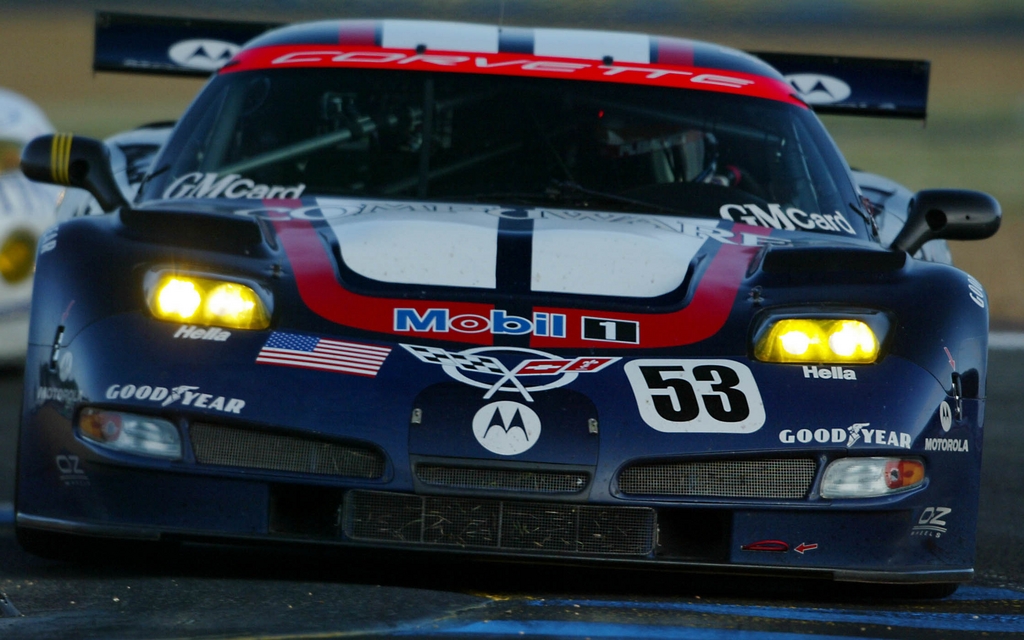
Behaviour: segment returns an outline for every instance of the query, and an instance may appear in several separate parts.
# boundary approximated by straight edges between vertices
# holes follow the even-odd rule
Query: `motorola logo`
[[[219,69],[239,51],[240,47],[235,44],[219,40],[205,39],[192,39],[179,42],[171,46],[168,51],[168,55],[172,61],[181,66],[202,71],[215,71]]]

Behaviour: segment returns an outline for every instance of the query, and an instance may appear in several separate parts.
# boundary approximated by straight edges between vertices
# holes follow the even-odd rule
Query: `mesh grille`
[[[354,539],[420,544],[430,544],[499,550],[598,555],[623,555],[642,556],[650,554],[653,548],[656,526],[656,515],[654,509],[631,507],[608,507],[518,502],[465,498],[411,496],[381,492],[351,491],[346,498],[345,535]]]
[[[197,463],[279,471],[373,479],[382,477],[384,472],[384,459],[380,453],[372,449],[318,440],[273,434],[253,430],[204,424],[194,424],[189,431]]]
[[[416,474],[420,481],[428,485],[451,488],[542,493],[580,493],[588,486],[588,474],[581,472],[563,472],[529,471],[509,469],[457,467],[420,464],[416,466]]]
[[[813,482],[817,465],[813,459],[766,459],[768,460],[676,462],[634,465],[623,470],[619,477],[619,488],[624,494],[676,496],[782,499],[800,499],[806,496]]]

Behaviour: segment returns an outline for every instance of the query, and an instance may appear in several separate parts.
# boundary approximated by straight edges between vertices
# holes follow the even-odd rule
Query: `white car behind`
[[[0,89],[0,365],[15,365],[25,357],[33,274],[37,248],[47,229],[56,222],[56,212],[63,189],[30,181],[20,172],[20,150],[31,138],[53,132],[53,127],[39,107],[23,96],[8,90]]]

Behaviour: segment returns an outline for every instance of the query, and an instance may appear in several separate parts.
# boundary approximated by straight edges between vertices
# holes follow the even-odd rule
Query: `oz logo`
[[[952,509],[947,507],[926,507],[919,516],[917,525],[912,528],[911,536],[919,536],[939,538],[948,531],[947,526],[946,516],[951,515]]]
[[[655,430],[673,433],[751,433],[761,428],[765,421],[764,406],[755,381],[749,369],[742,364],[728,360],[688,360],[653,359],[629,361],[623,368],[632,387],[642,419]]]
[[[473,432],[478,442],[487,450],[499,455],[509,456],[521,454],[534,446],[541,434],[541,422],[536,413],[528,406],[513,401],[498,401],[486,405],[477,412],[473,419]]]

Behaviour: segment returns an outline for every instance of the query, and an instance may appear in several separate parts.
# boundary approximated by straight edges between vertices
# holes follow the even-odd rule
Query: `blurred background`
[[[199,80],[91,72],[94,12],[98,10],[239,20],[286,22],[341,17],[405,17],[535,26],[552,26],[641,31],[713,41],[741,49],[923,59],[932,61],[928,123],[845,117],[826,117],[825,122],[853,167],[895,178],[913,190],[936,187],[972,188],[989,192],[1003,204],[1004,226],[994,238],[979,242],[952,243],[956,264],[978,278],[988,289],[994,329],[1024,329],[1024,2],[1013,0],[510,0],[269,0],[259,3],[237,0],[189,0],[169,3],[152,0],[94,1],[0,0],[0,86],[23,94],[41,106],[58,130],[100,137],[149,122],[176,119],[203,84]]]

